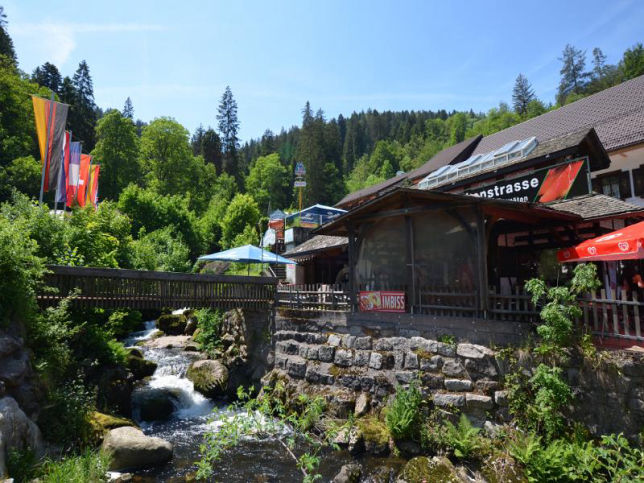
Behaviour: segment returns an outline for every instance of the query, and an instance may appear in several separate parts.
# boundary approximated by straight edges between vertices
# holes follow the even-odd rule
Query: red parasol
[[[557,254],[559,262],[588,261],[604,261],[634,259],[644,259],[644,221],[616,231],[585,241],[574,247],[559,250]]]

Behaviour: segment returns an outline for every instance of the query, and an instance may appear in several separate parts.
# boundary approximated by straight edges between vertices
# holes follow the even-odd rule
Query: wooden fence
[[[349,293],[342,285],[319,284],[296,284],[291,285],[279,285],[277,288],[277,306],[294,310],[315,311],[329,312],[330,311],[350,311],[350,300]]]
[[[621,291],[621,299],[608,298],[603,288],[599,293],[593,292],[591,298],[580,299],[583,314],[581,322],[586,331],[601,339],[618,339],[626,343],[633,343],[639,345],[644,345],[644,338],[642,334],[642,319],[644,315],[644,303],[638,299],[637,293],[633,292],[629,297],[625,291]]]
[[[39,304],[44,307],[57,304],[61,299],[75,293],[73,304],[82,307],[149,309],[176,308],[188,307],[193,308],[242,308],[267,309],[273,306],[275,298],[276,279],[268,277],[213,275],[117,269],[58,266],[49,266],[50,273],[45,276],[45,285],[54,290],[47,290],[46,286],[38,295]]]

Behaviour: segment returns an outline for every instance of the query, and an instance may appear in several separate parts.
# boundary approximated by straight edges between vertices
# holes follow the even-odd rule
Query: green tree
[[[122,112],[122,116],[131,120],[133,120],[134,112],[133,105],[130,97],[128,96],[124,104],[123,110]]]
[[[30,155],[40,157],[35,140],[34,116],[31,95],[38,95],[46,98],[50,97],[50,91],[31,82],[21,75],[12,62],[5,57],[0,56],[0,104],[1,108],[0,123],[0,167],[6,167],[16,158]]]
[[[56,93],[60,92],[62,81],[62,77],[57,67],[53,64],[46,62],[42,66],[36,67],[31,76],[32,81],[44,87],[48,88]]]
[[[239,121],[237,115],[237,103],[233,96],[231,89],[227,86],[219,104],[217,117],[219,130],[221,135],[223,155],[223,171],[233,176],[241,187],[241,173],[239,172],[238,161],[239,138],[238,140]]]
[[[562,53],[562,57],[559,58],[563,65],[560,71],[561,77],[557,97],[557,102],[561,105],[565,104],[566,97],[571,94],[578,94],[582,92],[586,84],[587,79],[589,75],[585,70],[585,51],[576,48],[569,44],[567,44]]]
[[[130,117],[123,116],[118,110],[110,110],[98,123],[96,129],[97,143],[92,153],[95,159],[101,166],[101,198],[116,200],[123,189],[130,183],[137,182],[140,176],[139,155],[139,139],[136,134],[136,128]]]
[[[246,181],[246,190],[257,201],[261,213],[266,213],[269,204],[274,207],[286,207],[290,182],[290,177],[287,168],[280,163],[279,154],[275,153],[265,156],[259,157],[251,169]]]
[[[25,156],[13,160],[6,170],[8,185],[32,197],[38,196],[41,176],[41,163],[35,160],[33,156]]]
[[[183,241],[181,236],[176,234],[170,226],[148,233],[143,234],[139,239],[134,241],[132,245],[132,265],[134,269],[167,271],[178,272],[185,272],[190,270],[191,266],[189,259],[190,250]]]
[[[621,69],[623,73],[624,80],[628,80],[644,74],[644,46],[642,43],[638,43],[625,51],[621,63]]]
[[[248,194],[237,194],[229,204],[221,222],[222,236],[222,241],[221,243],[223,248],[229,248],[234,246],[234,242],[237,236],[244,233],[247,226],[254,230],[260,218],[260,213],[256,201]]]
[[[447,126],[449,130],[450,134],[449,140],[449,144],[452,145],[456,144],[464,140],[467,128],[467,118],[466,114],[461,112],[457,112],[448,118],[447,122]]]
[[[74,138],[83,142],[83,147],[86,151],[90,151],[94,148],[95,142],[95,127],[97,119],[97,109],[95,104],[93,88],[93,83],[87,62],[84,60],[79,63],[78,68],[73,76],[72,83],[74,90],[73,95],[73,99],[64,99],[71,104],[68,116],[68,125],[73,134]]]
[[[188,130],[171,118],[164,117],[156,119],[144,128],[141,138],[141,154],[143,165],[148,171],[148,183],[162,194],[185,194],[193,185],[193,157],[188,139]]]
[[[523,74],[519,74],[515,81],[515,84],[513,90],[512,98],[514,110],[519,115],[523,116],[527,114],[528,106],[531,101],[535,100],[535,94],[527,78]]]
[[[210,127],[206,130],[200,125],[195,132],[191,139],[191,145],[194,156],[201,155],[206,163],[214,166],[217,174],[222,174],[222,168],[223,159],[222,154],[222,143],[218,134]]]
[[[6,15],[4,12],[4,7],[0,5],[0,56],[4,56],[10,60],[11,64],[15,66],[17,62],[17,58],[14,49],[13,42],[6,29],[7,25]]]

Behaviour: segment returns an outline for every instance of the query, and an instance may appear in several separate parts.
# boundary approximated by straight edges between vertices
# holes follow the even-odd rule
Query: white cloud
[[[87,24],[40,22],[38,23],[9,23],[9,29],[11,37],[23,37],[37,41],[39,46],[43,49],[45,58],[60,66],[66,62],[76,46],[76,34],[96,33],[133,32],[156,31],[166,30],[163,26],[158,25],[131,23]]]

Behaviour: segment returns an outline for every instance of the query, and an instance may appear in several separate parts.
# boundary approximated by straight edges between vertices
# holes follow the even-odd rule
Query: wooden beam
[[[477,254],[479,282],[479,307],[484,317],[486,316],[488,309],[488,283],[487,250],[488,243],[487,240],[487,233],[485,225],[485,218],[483,212],[479,206],[476,210],[477,234]]]
[[[356,291],[357,289],[355,281],[355,263],[357,258],[355,238],[355,229],[353,223],[349,223],[347,228],[348,232],[348,243],[349,251],[348,249],[349,263],[349,277],[350,299],[351,311],[355,312],[357,308],[357,302]]]
[[[392,210],[382,211],[374,213],[357,216],[352,220],[355,222],[360,222],[373,219],[379,219],[400,216],[431,212],[441,210],[471,206],[475,203],[436,202],[433,206],[424,206],[408,207]]]
[[[406,228],[406,238],[407,250],[406,252],[408,272],[408,285],[410,289],[410,296],[409,300],[410,306],[410,312],[414,314],[414,308],[416,304],[416,294],[415,259],[413,221],[410,216],[405,216]]]

